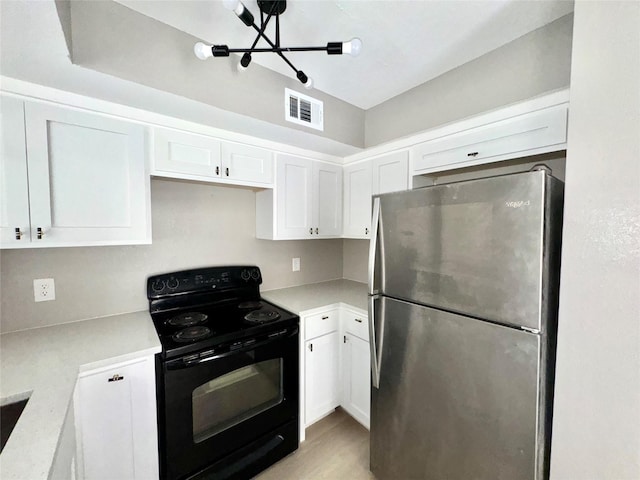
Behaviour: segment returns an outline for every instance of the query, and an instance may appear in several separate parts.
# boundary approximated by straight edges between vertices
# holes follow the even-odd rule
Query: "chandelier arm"
[[[259,35],[273,48],[268,50],[260,49],[253,49],[252,52],[268,51],[272,51],[278,54],[296,73],[301,72],[282,54],[282,49],[275,44],[262,32],[258,28],[254,22],[253,28],[258,31]],[[243,51],[241,48],[239,51]]]
[[[252,53],[260,38],[264,36],[264,32],[272,16],[272,13],[269,13],[265,21],[261,17],[261,27],[258,31],[258,34],[255,39],[249,53]],[[279,16],[276,16],[276,21],[278,17]],[[262,13],[261,11],[261,15],[262,17]]]

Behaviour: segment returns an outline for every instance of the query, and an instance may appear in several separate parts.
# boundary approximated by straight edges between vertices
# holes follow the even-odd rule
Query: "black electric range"
[[[223,479],[248,479],[298,447],[299,372],[298,316],[260,298],[259,285],[263,282],[260,268],[253,266],[205,267],[149,277],[147,285],[150,313],[162,345],[162,351],[156,359],[161,478],[172,479],[218,478]]]

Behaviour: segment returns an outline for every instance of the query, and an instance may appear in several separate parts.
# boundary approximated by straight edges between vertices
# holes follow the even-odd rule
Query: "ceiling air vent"
[[[306,126],[323,131],[323,102],[287,88],[285,88],[285,118],[287,121]]]

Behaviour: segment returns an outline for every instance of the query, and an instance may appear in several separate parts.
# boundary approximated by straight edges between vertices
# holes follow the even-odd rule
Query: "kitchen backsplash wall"
[[[203,266],[230,264],[254,264],[260,267],[264,276],[263,290],[343,278],[343,240],[269,241],[255,239],[255,192],[248,189],[155,179],[151,181],[152,193],[153,245],[6,250],[0,253],[0,331],[7,332],[121,313],[147,309],[146,278],[152,274]],[[33,279],[54,277],[56,301],[35,303],[33,296]],[[301,271],[291,272],[291,257],[301,258]]]
[[[367,283],[369,243],[369,240],[343,239],[343,278]]]

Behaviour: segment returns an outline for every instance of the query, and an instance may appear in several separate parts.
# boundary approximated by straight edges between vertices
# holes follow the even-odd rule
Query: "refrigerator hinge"
[[[521,329],[527,332],[535,334],[539,334],[540,332],[539,330],[522,326]]]

